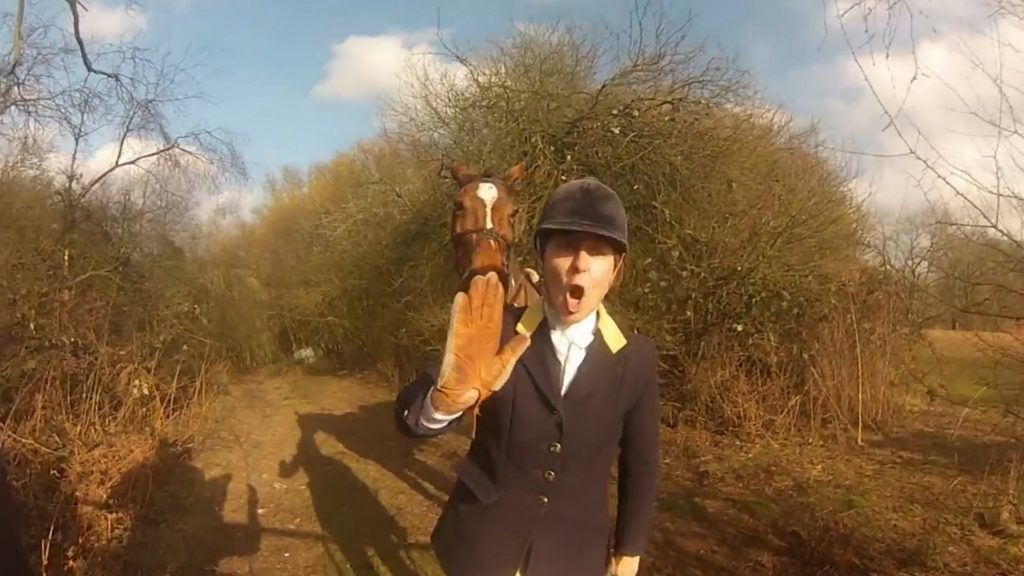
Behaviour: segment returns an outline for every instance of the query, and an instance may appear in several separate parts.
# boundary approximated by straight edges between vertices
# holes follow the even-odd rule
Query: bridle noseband
[[[502,268],[499,272],[499,278],[507,291],[511,272],[512,245],[509,239],[504,236],[495,228],[479,227],[451,234],[450,240],[455,250],[458,242],[464,238],[471,237],[474,250],[484,241],[495,241],[502,254]],[[464,270],[460,268],[458,257],[456,257],[456,270],[463,284],[467,282],[471,274],[470,267]],[[504,184],[492,178],[482,178],[476,181],[504,186]]]
[[[451,239],[454,248],[461,239],[468,237],[473,237],[472,242],[475,249],[482,241],[493,241],[497,243],[502,254],[502,273],[507,278],[510,274],[510,267],[512,247],[508,239],[503,236],[494,228],[477,228],[463,231],[452,235]],[[461,280],[465,281],[471,273],[471,268],[462,269],[456,257],[456,264],[457,272]]]

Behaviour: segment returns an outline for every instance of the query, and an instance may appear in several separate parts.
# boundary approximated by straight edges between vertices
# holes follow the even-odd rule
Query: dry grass
[[[1019,334],[997,332],[934,330],[925,330],[923,341],[915,352],[915,363],[922,383],[933,395],[937,395],[963,406],[1011,407],[1020,405],[1024,388],[1024,345]]]
[[[1020,448],[993,435],[985,422],[960,423],[959,433],[951,439],[948,430],[957,425],[958,412],[931,410],[914,414],[913,423],[885,437],[868,433],[863,447],[838,448],[792,441],[757,446],[699,434],[680,435],[672,440],[686,452],[667,465],[661,492],[653,561],[654,574],[713,574],[736,573],[781,574],[1013,574],[1024,561],[1024,531],[1014,504],[1021,487]]]
[[[88,574],[115,573],[119,570],[123,548],[139,515],[146,511],[152,474],[139,474],[140,470],[153,469],[160,444],[168,442],[175,445],[188,443],[202,424],[205,389],[216,378],[208,374],[189,386],[196,397],[186,405],[171,409],[161,398],[157,388],[146,396],[125,402],[115,409],[97,407],[95,401],[72,405],[64,398],[58,381],[41,382],[36,390],[25,390],[22,396],[32,407],[19,413],[20,421],[7,423],[0,431],[0,446],[12,469],[12,479],[27,511],[28,536],[35,561],[42,574]],[[108,392],[96,387],[84,397],[97,399]]]
[[[798,434],[816,438],[858,438],[868,431],[878,432],[889,429],[909,403],[908,373],[915,335],[902,324],[903,310],[898,298],[870,273],[834,287],[834,306],[815,315],[814,320],[793,328],[785,340],[767,331],[752,337],[726,335],[708,338],[700,344],[700,352],[685,375],[693,394],[682,402],[673,402],[680,389],[667,387],[669,421],[675,424],[683,417],[705,430],[738,433],[748,439],[782,439]],[[663,349],[674,351],[670,344]]]
[[[6,305],[0,308],[0,448],[26,512],[28,546],[37,565],[44,574],[99,574],[115,571],[123,538],[129,533],[136,513],[146,505],[144,495],[115,505],[113,495],[129,470],[145,465],[160,441],[187,442],[193,422],[217,376],[218,348],[205,334],[206,324],[197,301],[197,282],[181,247],[156,231],[147,239],[119,237],[110,232],[124,221],[94,205],[74,228],[60,228],[59,206],[50,205],[46,186],[16,181],[0,181],[0,298]]]
[[[797,439],[796,434],[777,442],[745,442],[703,432],[678,430],[666,440],[666,457],[650,574],[902,574],[929,575],[1018,574],[1024,562],[1024,509],[1020,509],[1024,450],[1018,439],[1021,421],[1005,414],[1007,396],[982,392],[1018,383],[1022,372],[1009,363],[1021,349],[1020,340],[1005,333],[948,332],[927,330],[914,359],[933,387],[950,391],[952,400],[975,399],[969,408],[934,393],[907,410],[884,435],[866,428],[861,447],[852,442],[841,445]]]
[[[928,342],[947,358],[983,358],[995,353],[1024,353],[1024,344],[1021,340],[1024,332],[959,331],[935,329],[926,329],[923,333]]]

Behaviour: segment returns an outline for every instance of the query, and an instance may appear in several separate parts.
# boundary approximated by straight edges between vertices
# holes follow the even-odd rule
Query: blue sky
[[[324,77],[333,45],[353,35],[371,36],[422,33],[435,29],[438,21],[460,45],[478,45],[511,32],[515,22],[575,19],[624,25],[631,3],[623,0],[507,0],[438,0],[434,2],[403,0],[379,0],[360,2],[313,0],[290,2],[271,1],[193,0],[187,7],[150,0],[149,27],[144,33],[148,41],[166,43],[174,50],[188,49],[211,56],[205,64],[210,70],[202,85],[214,102],[196,108],[195,115],[245,134],[247,155],[257,173],[286,164],[304,165],[325,158],[375,131],[373,100],[321,100],[311,97],[310,91]],[[694,31],[736,54],[763,79],[779,78],[790,67],[805,62],[814,48],[814,30],[803,29],[796,19],[764,2],[731,0],[715,2],[665,2],[682,18],[691,9],[700,11]],[[786,97],[784,85],[772,88],[781,99]],[[806,0],[807,8],[815,10],[816,0]]]
[[[375,131],[375,97],[388,91],[385,73],[402,51],[429,40],[438,23],[459,46],[477,46],[510,33],[517,23],[577,20],[588,24],[625,27],[632,0],[366,0],[362,2],[317,0],[144,0],[87,0],[83,21],[93,36],[107,40],[133,34],[136,41],[169,49],[176,54],[190,53],[189,62],[201,64],[198,77],[209,101],[192,105],[189,119],[236,132],[254,178],[248,194],[258,189],[265,175],[287,165],[302,167],[328,158]],[[819,118],[828,137],[842,145],[885,148],[886,144],[875,136],[883,123],[837,34],[834,18],[826,9],[849,0],[729,0],[705,1],[664,0],[663,5],[677,20],[693,14],[692,36],[729,55],[754,74],[768,101],[801,119]],[[882,164],[868,160],[861,168],[865,182],[885,180],[884,192],[892,205],[902,184],[884,179]],[[933,0],[930,7],[942,16],[963,16],[960,0]],[[934,40],[942,47],[956,42],[948,34],[964,31],[960,25],[937,30]],[[32,0],[29,10],[41,10],[64,5],[59,0]],[[343,79],[329,75],[332,68],[348,71]],[[13,10],[14,0],[1,0],[6,12]],[[941,68],[947,58],[940,54],[936,63]],[[894,55],[907,59],[907,52]]]

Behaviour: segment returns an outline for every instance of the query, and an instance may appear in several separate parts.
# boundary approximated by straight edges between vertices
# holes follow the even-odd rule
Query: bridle
[[[502,254],[502,269],[499,274],[503,283],[507,285],[507,280],[511,275],[510,265],[511,261],[512,246],[509,240],[500,234],[496,229],[477,228],[462,231],[451,236],[453,247],[454,250],[458,242],[464,238],[471,237],[474,248],[480,245],[481,241],[493,241],[497,243]],[[456,257],[456,270],[461,280],[466,281],[471,273],[469,268],[462,270]]]
[[[512,274],[511,264],[512,260],[512,247],[508,239],[502,236],[493,229],[471,229],[452,236],[453,243],[460,238],[476,234],[474,245],[480,242],[480,238],[493,240],[499,243],[503,249],[502,269],[498,271],[499,279],[503,286],[505,291],[507,303],[516,302],[522,292],[530,285],[537,294],[541,294],[541,286],[530,275],[522,272],[518,277]],[[463,270],[459,269],[458,258],[456,258],[456,269],[463,287],[467,287],[471,276],[470,269]],[[478,271],[478,273],[487,271]]]
[[[502,255],[502,269],[498,271],[500,279],[506,291],[508,291],[511,273],[512,244],[510,239],[504,236],[495,228],[479,227],[451,234],[450,240],[455,251],[459,242],[464,238],[471,237],[474,250],[484,241],[492,241],[497,243]],[[469,279],[471,272],[469,268],[462,270],[456,256],[456,271],[461,281],[464,285]],[[505,186],[501,181],[485,177],[476,181]]]

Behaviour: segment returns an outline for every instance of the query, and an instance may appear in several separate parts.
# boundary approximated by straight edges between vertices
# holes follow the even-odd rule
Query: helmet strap
[[[611,285],[612,289],[616,287],[621,283],[624,272],[626,257],[627,257],[626,253],[620,253],[616,255],[616,262]]]

